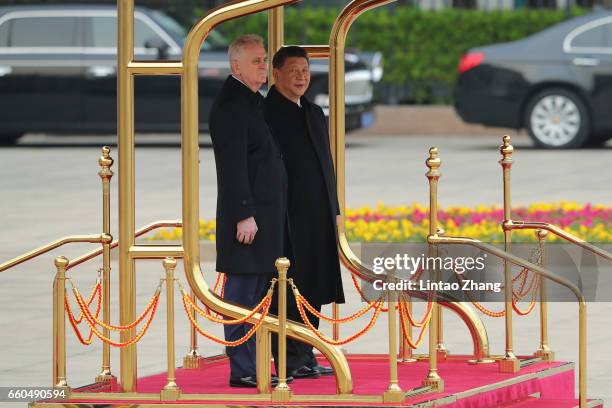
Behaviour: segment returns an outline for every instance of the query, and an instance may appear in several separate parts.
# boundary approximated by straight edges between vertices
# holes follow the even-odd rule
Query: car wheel
[[[24,133],[0,133],[0,146],[11,146],[17,143],[18,139],[22,137]]]
[[[553,149],[565,149],[582,147],[587,142],[590,132],[590,117],[587,107],[576,94],[568,90],[560,88],[552,88],[543,91],[534,96],[527,105],[525,122],[529,135],[538,147]]]

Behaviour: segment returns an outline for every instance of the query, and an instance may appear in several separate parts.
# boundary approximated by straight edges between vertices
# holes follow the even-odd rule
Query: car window
[[[117,19],[114,17],[108,16],[110,17],[92,17],[92,36],[91,43],[87,46],[102,47],[110,47],[115,48],[117,43],[116,39],[117,35]],[[134,24],[134,46],[137,48],[144,48],[147,41],[153,39],[161,40],[160,36],[145,22],[137,18],[136,17]]]
[[[184,41],[187,35],[187,31],[175,20],[166,14],[158,11],[154,11],[153,15],[158,23],[167,31],[173,34],[174,38],[180,42],[180,44],[184,44]],[[222,34],[217,31],[213,30],[208,35],[202,47],[205,50],[226,50],[230,43],[224,38]]]
[[[9,32],[10,20],[4,22],[4,23],[0,25],[0,47],[7,47],[8,45]]]
[[[171,33],[176,37],[180,39],[185,38],[187,34],[184,28],[175,20],[166,14],[159,11],[153,11],[152,13],[158,23],[162,25],[165,29]]]
[[[77,25],[77,19],[74,17],[50,16],[48,17],[28,17],[16,18],[11,21],[11,31],[10,35],[9,46],[14,47],[66,47],[75,46]]]
[[[589,21],[575,28],[570,32],[566,36],[563,43],[563,48],[565,52],[574,53],[599,53],[608,54],[612,53],[612,16],[609,16]]]
[[[600,25],[602,26],[595,27],[580,34],[575,37],[571,44],[571,48],[590,47],[608,47],[611,45],[609,39],[610,24]]]

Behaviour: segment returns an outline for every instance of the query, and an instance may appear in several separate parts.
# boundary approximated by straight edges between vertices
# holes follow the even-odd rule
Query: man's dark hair
[[[281,69],[285,62],[287,58],[296,57],[305,58],[309,64],[309,60],[307,52],[301,47],[297,46],[286,46],[279,49],[275,54],[273,58],[272,63],[273,68],[277,69]]]

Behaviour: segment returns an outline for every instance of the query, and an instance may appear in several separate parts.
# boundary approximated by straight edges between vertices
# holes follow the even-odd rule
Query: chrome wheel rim
[[[555,146],[559,146],[564,145],[572,141],[577,135],[580,130],[581,122],[581,114],[576,104],[568,97],[561,95],[549,95],[539,100],[532,110],[530,118],[532,132],[535,137],[544,144]]]

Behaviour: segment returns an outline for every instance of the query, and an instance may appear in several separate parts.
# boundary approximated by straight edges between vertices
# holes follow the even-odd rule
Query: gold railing
[[[184,265],[188,281],[196,296],[208,307],[218,313],[235,318],[246,315],[246,309],[223,301],[211,293],[201,274],[198,231],[199,174],[198,169],[198,64],[201,45],[212,28],[224,21],[237,17],[292,3],[292,0],[259,0],[232,2],[209,11],[193,28],[186,39],[182,61],[134,62],[133,37],[133,1],[125,0],[119,2],[118,92],[119,166],[122,170],[119,174],[119,236],[120,300],[120,317],[122,325],[133,320],[135,312],[135,286],[134,261],[146,257],[175,256],[175,248],[165,248],[158,246],[134,248],[134,234],[133,227],[135,215],[134,196],[134,118],[133,113],[134,75],[181,75],[182,123],[183,211],[184,232],[183,237],[184,251]],[[349,394],[352,390],[352,382],[345,357],[337,348],[329,346],[319,340],[302,326],[290,322],[287,326],[287,335],[311,344],[325,355],[335,369],[339,394]],[[136,344],[121,349],[121,382],[125,392],[136,392]],[[278,331],[277,318],[265,317],[264,328],[271,331]],[[259,319],[260,315],[254,315],[253,320]],[[125,336],[131,337],[132,333],[126,332]]]
[[[108,243],[112,242],[112,238],[110,235],[100,234],[94,235],[75,235],[67,236],[51,242],[47,244],[0,264],[0,273],[31,260],[35,258],[67,244],[78,243]]]
[[[61,238],[0,264],[0,273],[8,270],[68,244],[81,243],[95,243],[102,244],[102,248],[90,251],[70,261],[62,256],[55,258],[56,276],[54,280],[53,303],[53,321],[54,335],[52,384],[57,387],[69,389],[66,381],[65,364],[65,319],[64,298],[63,294],[65,286],[66,272],[84,263],[102,255],[102,298],[103,322],[108,324],[110,320],[110,251],[119,245],[119,241],[113,239],[110,233],[110,181],[113,174],[111,168],[113,161],[110,155],[110,148],[105,145],[102,149],[102,155],[98,161],[101,168],[99,175],[102,181],[102,194],[103,234],[94,235],[74,235]],[[96,378],[96,382],[100,383],[116,380],[111,372],[110,357],[110,349],[108,343],[103,343],[102,352],[102,368],[100,373]],[[161,220],[148,224],[135,231],[135,237],[139,237],[160,228],[182,227],[182,222],[178,220]],[[104,336],[109,337],[109,330],[104,328],[103,332]],[[192,349],[195,344],[192,335]]]
[[[526,229],[535,230],[542,230],[547,231],[555,235],[588,251],[609,261],[612,261],[612,253],[593,245],[553,224],[541,222],[528,222],[509,219],[502,224],[503,230],[511,230],[509,231]]]
[[[431,148],[427,165],[430,170],[428,174],[430,189],[430,233],[426,241],[432,246],[437,246],[441,244],[468,245],[496,256],[504,260],[504,270],[506,314],[506,354],[499,362],[500,372],[515,372],[521,369],[520,362],[512,352],[512,282],[510,264],[516,265],[529,270],[544,278],[549,279],[567,288],[575,295],[579,305],[579,320],[578,324],[579,344],[579,394],[580,408],[586,408],[587,379],[586,374],[586,317],[586,301],[579,288],[567,279],[560,277],[538,265],[534,264],[508,252],[510,239],[510,234],[505,235],[505,251],[501,250],[492,245],[486,244],[478,240],[466,237],[451,237],[439,235],[437,222],[438,200],[437,182],[440,176],[439,169],[441,162],[436,148]],[[504,136],[500,151],[502,155],[500,162],[504,171],[504,202],[505,206],[504,225],[510,218],[510,168],[512,164],[512,155],[513,149],[508,136]],[[546,326],[546,308],[543,309],[541,319],[541,345],[547,345]],[[432,170],[436,173],[436,177],[431,177]],[[545,235],[538,237],[543,239]]]
[[[198,398],[203,395],[183,395],[175,381],[173,291],[176,258],[182,258],[192,295],[216,313],[232,318],[242,318],[252,311],[222,300],[210,290],[204,279],[200,265],[199,226],[198,63],[202,44],[211,30],[224,21],[269,9],[269,48],[271,53],[283,45],[283,7],[295,0],[250,0],[230,2],[209,12],[197,22],[187,37],[181,61],[134,61],[134,0],[118,0],[118,99],[119,189],[119,239],[114,241],[110,235],[109,183],[112,176],[110,149],[104,148],[99,163],[102,168],[99,174],[103,183],[103,233],[99,235],[82,235],[65,237],[0,265],[1,272],[69,243],[89,242],[102,244],[102,248],[80,256],[71,262],[62,256],[55,259],[57,273],[54,282],[54,344],[53,385],[69,389],[66,378],[65,321],[63,298],[65,289],[66,271],[102,254],[104,279],[103,293],[104,323],[109,321],[110,249],[119,247],[120,325],[128,325],[135,320],[135,261],[139,259],[164,258],[167,289],[167,351],[168,373],[167,385],[160,394],[137,393],[137,350],[135,342],[121,349],[121,384],[123,393],[117,399],[181,400]],[[286,273],[290,263],[284,259],[277,262],[279,277],[279,317],[251,313],[248,323],[264,322],[257,331],[257,351],[258,395],[206,395],[206,400],[241,401],[250,400],[280,402],[320,401],[400,403],[408,396],[430,391],[441,392],[445,385],[437,370],[438,355],[445,355],[441,306],[448,307],[459,315],[467,326],[473,339],[475,362],[490,362],[487,333],[480,318],[466,302],[459,302],[445,294],[434,293],[429,332],[429,370],[422,386],[406,392],[399,388],[397,366],[397,337],[401,343],[403,360],[411,360],[404,341],[397,333],[395,307],[398,301],[393,293],[388,293],[390,386],[382,396],[356,396],[352,394],[352,379],[346,358],[340,349],[318,338],[304,325],[286,320]],[[135,230],[134,79],[136,75],[181,75],[181,103],[182,211],[183,221],[160,221]],[[510,264],[519,265],[569,288],[579,300],[580,359],[579,363],[580,407],[584,408],[586,399],[586,305],[578,287],[539,266],[508,253],[512,229],[535,228],[552,232],[609,259],[610,254],[578,239],[549,224],[512,222],[509,210],[509,176],[512,148],[508,141],[502,148],[504,175],[505,211],[504,215],[505,251],[469,238],[442,236],[437,224],[437,187],[440,163],[437,150],[432,148],[427,162],[430,191],[430,227],[428,242],[431,256],[436,256],[440,244],[464,244],[473,246],[504,259],[506,283],[506,354],[499,364],[515,370],[518,361],[512,352],[511,297],[508,303]],[[329,45],[305,46],[313,58],[330,58],[330,142],[337,179],[338,198],[342,217],[345,213],[345,167],[344,54],[346,37],[353,22],[366,11],[389,3],[393,0],[353,0],[338,16],[330,34]],[[325,356],[334,368],[338,396],[294,396],[286,383],[285,350],[286,336],[311,344]],[[350,248],[343,223],[339,225],[339,248],[342,261],[350,271],[366,281],[373,281],[377,277]],[[183,227],[183,245],[136,245],[136,238],[158,227]],[[270,332],[279,332],[279,386],[272,390],[270,384]],[[110,369],[110,351],[104,342],[102,371],[96,380],[100,382],[113,379]],[[197,360],[197,339],[192,326],[191,348],[187,357]],[[81,393],[81,398],[110,399],[109,393]],[[135,338],[133,328],[121,332],[121,342]],[[544,319],[542,323],[541,348],[547,344]],[[429,294],[411,291],[410,296],[426,299]],[[334,323],[333,338],[338,340],[339,326]],[[334,319],[338,317],[339,307],[333,306]]]
[[[508,261],[508,262],[521,267],[526,268],[571,290],[576,297],[579,304],[579,396],[581,408],[586,408],[586,313],[586,302],[579,288],[575,286],[572,282],[560,277],[549,271],[514,255],[498,249],[494,246],[483,243],[475,239],[460,237],[446,237],[434,235],[428,236],[428,242],[433,245],[446,244],[458,244],[469,245]]]
[[[339,251],[343,263],[350,271],[366,281],[372,281],[376,279],[376,275],[367,267],[353,251],[349,245],[344,226],[345,221],[344,217],[346,202],[345,188],[346,184],[345,167],[345,88],[344,84],[345,66],[344,56],[347,36],[353,22],[366,11],[392,2],[394,0],[354,0],[345,7],[336,20],[332,29],[329,42],[330,62],[329,82],[330,108],[330,142],[337,181],[337,190],[342,222],[338,225]],[[472,308],[466,303],[455,302],[448,298],[434,303],[434,313],[430,326],[431,334],[437,343],[435,349],[429,351],[430,358],[437,358],[430,355],[437,353],[438,337],[438,319],[440,315],[438,305],[445,306],[456,312],[468,328],[473,340],[475,360],[481,362],[489,362],[489,351],[487,334],[484,325]],[[415,292],[414,296],[426,298],[428,294]],[[338,336],[339,330],[336,324],[334,328],[334,338]],[[334,311],[337,316],[338,310],[337,304]],[[316,51],[326,50],[317,47]]]

